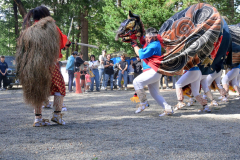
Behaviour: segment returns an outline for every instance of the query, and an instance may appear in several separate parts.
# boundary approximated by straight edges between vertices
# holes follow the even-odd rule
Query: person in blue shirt
[[[1,56],[0,67],[0,89],[2,90],[6,90],[7,84],[7,73],[8,65],[5,61],[5,57],[3,56]],[[3,80],[3,89],[1,89],[1,84]]]
[[[68,88],[69,92],[73,92],[72,88],[73,84],[74,74],[74,69],[75,57],[77,56],[78,52],[76,51],[74,51],[70,57],[69,57],[67,62],[66,69],[68,71],[69,79],[68,84]]]
[[[152,68],[145,62],[146,58],[150,58],[153,56],[161,56],[161,47],[160,42],[157,38],[158,31],[154,28],[150,28],[146,30],[146,33],[145,42],[148,43],[143,46],[146,48],[141,49],[137,46],[137,42],[133,39],[131,43],[134,48],[135,53],[139,56],[140,59],[143,59],[143,73],[142,73],[134,79],[133,84],[136,92],[140,100],[140,104],[136,107],[138,108],[135,112],[135,113],[139,113],[141,112],[149,106],[147,100],[146,94],[144,90],[144,86],[148,86],[150,94],[157,102],[160,105],[165,109],[164,113],[159,115],[160,116],[169,115],[173,114],[172,108],[165,100],[160,94],[159,89],[159,81],[162,75],[156,71]]]

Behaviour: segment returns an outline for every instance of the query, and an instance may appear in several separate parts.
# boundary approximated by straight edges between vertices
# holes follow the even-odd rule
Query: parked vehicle
[[[68,77],[69,79],[68,74],[66,71],[66,68],[67,60],[64,61],[60,61],[62,62],[61,71],[62,74],[65,82],[65,85],[68,85]]]
[[[8,73],[7,78],[9,83],[8,88],[12,88],[13,85],[20,85],[20,83],[18,79],[16,77],[16,66],[15,57],[13,56],[5,56],[5,61],[8,65],[7,75]]]

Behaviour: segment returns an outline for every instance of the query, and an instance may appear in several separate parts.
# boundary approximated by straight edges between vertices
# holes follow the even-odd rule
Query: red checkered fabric
[[[65,84],[63,77],[60,71],[58,66],[56,64],[53,69],[52,81],[51,90],[51,95],[54,95],[55,92],[60,92],[61,95],[65,96],[66,93]]]

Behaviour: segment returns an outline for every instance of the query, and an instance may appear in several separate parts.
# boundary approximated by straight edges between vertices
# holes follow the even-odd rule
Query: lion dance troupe
[[[143,73],[136,77],[133,82],[135,92],[135,97],[140,100],[135,113],[140,113],[150,106],[148,102],[144,86],[148,86],[150,94],[165,111],[158,116],[166,116],[170,115],[184,107],[193,105],[198,102],[202,107],[197,111],[209,113],[212,112],[211,107],[220,105],[218,100],[213,98],[212,90],[217,90],[220,94],[220,103],[228,103],[229,89],[239,94],[235,99],[240,99],[240,89],[239,85],[240,77],[239,73],[240,65],[240,25],[228,25],[226,21],[219,13],[216,8],[208,4],[200,3],[191,6],[177,13],[162,24],[160,30],[150,27],[145,31],[144,26],[139,15],[135,15],[130,11],[127,19],[122,22],[116,34],[115,41],[121,38],[122,42],[127,43],[132,46],[134,51],[143,62]],[[42,118],[42,104],[47,103],[50,95],[54,95],[54,111],[51,121],[61,125],[65,124],[61,112],[63,104],[63,98],[65,95],[65,88],[64,81],[57,62],[58,57],[61,56],[61,49],[69,47],[71,43],[56,25],[47,8],[43,6],[39,6],[28,13],[24,20],[22,32],[18,40],[18,47],[16,59],[17,63],[17,74],[22,84],[24,98],[26,103],[34,107],[35,115],[35,120],[33,126],[37,127],[42,126],[50,125],[49,120]],[[177,103],[175,107],[170,106],[159,93],[159,82],[162,75],[172,76],[177,75],[182,75],[176,84]],[[222,79],[221,77],[224,70],[228,72]],[[184,102],[184,96],[189,97],[186,104]],[[201,88],[204,92],[203,96],[200,94]],[[30,19],[32,17],[34,22],[32,25]]]

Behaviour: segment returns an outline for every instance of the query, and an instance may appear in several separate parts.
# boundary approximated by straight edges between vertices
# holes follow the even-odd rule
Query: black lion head
[[[124,20],[121,24],[117,32],[115,39],[116,41],[120,38],[122,38],[122,42],[130,42],[132,38],[133,39],[136,39],[136,37],[141,37],[144,33],[144,29],[141,21],[139,16],[134,14],[130,11],[129,12],[128,19]]]

